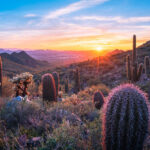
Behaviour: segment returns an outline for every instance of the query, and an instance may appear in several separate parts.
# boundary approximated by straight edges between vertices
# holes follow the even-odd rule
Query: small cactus
[[[59,88],[59,81],[60,83],[59,74],[57,72],[53,72],[53,74],[52,74],[55,81],[56,91],[56,96],[58,96]]]
[[[101,109],[101,108],[103,105],[104,101],[104,97],[102,93],[103,92],[96,92],[94,95],[93,103],[94,103],[96,109]]]
[[[2,59],[0,55],[0,96],[2,96]]]
[[[104,107],[104,115],[102,127],[103,140],[102,141],[103,150],[142,150],[144,141],[145,140],[148,129],[148,110],[147,105],[148,101],[147,98],[143,92],[135,86],[131,84],[124,84],[112,90],[108,97]]]
[[[42,80],[43,90],[42,88],[43,96],[43,100],[54,101],[56,101],[56,91],[55,82],[53,76],[50,74],[48,73],[42,76]]]
[[[80,90],[80,78],[79,69],[77,68],[75,72],[75,93],[78,93]]]
[[[150,74],[150,61],[149,56],[145,56],[144,61],[144,67],[145,73],[149,78]]]

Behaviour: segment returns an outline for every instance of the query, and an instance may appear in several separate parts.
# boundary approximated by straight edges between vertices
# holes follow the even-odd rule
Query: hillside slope
[[[44,69],[49,66],[48,62],[40,61],[33,58],[26,53],[26,52],[23,51],[18,53],[14,52],[11,54],[5,53],[1,53],[0,56],[2,57],[3,65],[3,71],[4,75],[12,76],[13,75],[17,73],[26,72],[32,72],[32,73],[38,70]]]
[[[38,78],[40,78],[42,74],[46,73],[47,72],[51,72],[56,71],[60,73],[61,84],[62,83],[63,83],[66,77],[68,77],[70,81],[70,84],[74,84],[74,80],[73,71],[78,67],[80,71],[81,85],[83,86],[82,88],[86,87],[87,86],[96,85],[101,83],[106,85],[110,87],[111,88],[117,86],[118,84],[126,82],[126,56],[129,55],[127,54],[132,55],[132,51],[128,50],[130,51],[119,51],[119,53],[109,53],[109,55],[105,56],[96,57],[96,58],[86,61],[84,61],[80,63],[75,63],[65,67],[58,67],[54,69],[48,70],[40,73],[40,76],[38,73]],[[150,56],[150,45],[144,44],[137,48],[137,51],[138,63],[144,63],[144,57],[146,56]],[[99,66],[99,70],[98,67],[98,57],[100,61]]]

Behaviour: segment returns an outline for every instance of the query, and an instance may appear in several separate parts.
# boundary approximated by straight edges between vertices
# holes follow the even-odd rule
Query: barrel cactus
[[[54,101],[56,101],[56,91],[55,82],[53,76],[50,74],[48,73],[42,76],[42,82],[43,90],[42,88],[43,96],[43,100]]]
[[[94,102],[95,108],[100,109],[101,109],[101,108],[103,105],[104,101],[104,97],[102,93],[103,92],[96,92],[94,95],[93,104]]]
[[[57,72],[53,72],[53,74],[52,74],[55,81],[56,91],[56,96],[58,96],[59,88],[59,82],[60,78],[59,80],[59,74]]]
[[[142,150],[144,141],[148,130],[148,109],[147,105],[148,101],[146,96],[144,92],[143,92],[137,87],[131,84],[124,84],[112,90],[108,97],[104,107],[104,114],[102,128],[103,140],[102,141],[103,150]]]

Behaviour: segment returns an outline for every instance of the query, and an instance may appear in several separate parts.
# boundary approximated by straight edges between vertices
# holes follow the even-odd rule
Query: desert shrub
[[[102,122],[100,118],[98,118],[96,119],[95,120],[91,122],[87,122],[87,124],[86,124],[89,131],[88,148],[89,147],[91,147],[92,150],[102,150],[101,141],[101,137],[102,139],[101,134],[101,126]]]
[[[54,130],[51,136],[48,140],[45,147],[43,147],[43,150],[45,149],[50,150],[50,148],[54,149],[67,150],[76,150],[76,149],[80,150],[84,150],[88,149],[87,142],[88,141],[87,134],[81,127],[77,126],[71,126],[67,121],[63,121],[63,122],[59,128],[54,129]]]
[[[35,104],[37,103],[30,102],[26,102],[22,101],[23,102],[10,102],[6,103],[2,109],[1,110],[0,115],[1,119],[5,121],[6,122],[6,126],[9,128],[15,128],[19,126],[17,125],[22,125],[29,124],[30,120],[31,117],[39,114],[40,110],[41,112],[39,105]]]
[[[92,98],[95,92],[99,91],[98,90],[102,92],[104,96],[107,96],[110,90],[107,86],[103,84],[100,84],[96,86],[93,86],[85,88],[86,89],[78,93],[78,97],[82,100],[90,100],[91,99],[92,101]]]

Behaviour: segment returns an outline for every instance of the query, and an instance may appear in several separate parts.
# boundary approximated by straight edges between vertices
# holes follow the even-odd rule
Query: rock
[[[18,96],[14,98],[13,97],[12,101],[16,101],[19,102],[23,100],[24,98],[20,96]]]

